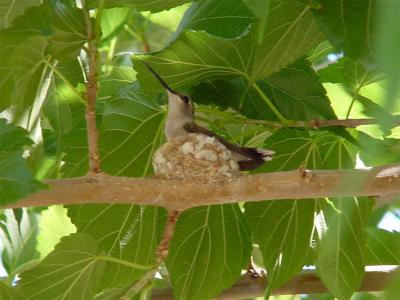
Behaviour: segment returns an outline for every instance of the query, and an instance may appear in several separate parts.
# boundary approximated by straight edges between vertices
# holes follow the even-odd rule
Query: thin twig
[[[83,12],[84,12],[88,43],[88,66],[89,68],[86,86],[86,114],[87,132],[88,144],[89,160],[90,174],[96,174],[101,172],[100,158],[98,151],[98,133],[96,125],[96,113],[97,83],[97,47],[96,28],[94,28],[88,9],[84,0]]]

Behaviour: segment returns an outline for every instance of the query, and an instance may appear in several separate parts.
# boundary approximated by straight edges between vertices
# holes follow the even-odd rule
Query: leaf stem
[[[253,82],[252,84],[253,88],[257,91],[260,96],[269,107],[276,116],[282,123],[286,125],[290,123],[280,112],[271,101],[265,94],[261,89],[256,82]]]
[[[118,264],[141,270],[148,270],[154,268],[154,265],[143,265],[134,263],[124,260],[109,256],[97,256],[97,258],[101,260],[113,262]]]

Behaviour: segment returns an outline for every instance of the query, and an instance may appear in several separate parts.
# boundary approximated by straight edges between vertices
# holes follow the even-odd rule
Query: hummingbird
[[[184,138],[186,138],[188,134],[200,134],[214,138],[226,147],[231,153],[233,161],[236,161],[241,171],[246,171],[255,169],[271,159],[274,151],[259,148],[245,147],[233,144],[227,141],[227,140],[211,131],[199,125],[195,121],[195,111],[193,103],[189,96],[175,91],[155,72],[155,70],[146,63],[144,63],[147,68],[157,79],[167,92],[168,100],[168,112],[165,127],[165,134],[168,142]]]

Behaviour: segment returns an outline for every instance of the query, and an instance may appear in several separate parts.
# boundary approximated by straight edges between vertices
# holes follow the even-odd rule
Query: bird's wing
[[[256,168],[272,158],[272,156],[274,153],[273,151],[255,148],[246,147],[242,147],[231,143],[226,140],[222,137],[207,129],[200,126],[193,122],[184,125],[185,130],[191,133],[200,133],[215,138],[231,151],[242,155],[245,159],[238,162],[241,170],[251,170]]]

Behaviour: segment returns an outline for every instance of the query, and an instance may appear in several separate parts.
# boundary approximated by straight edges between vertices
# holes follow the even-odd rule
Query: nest
[[[222,144],[213,137],[209,137],[202,134],[188,134],[187,138],[174,141],[167,142],[156,151],[153,157],[153,167],[158,178],[175,179],[193,182],[216,183],[229,181],[233,178],[240,175],[238,164],[232,158],[231,152]]]

